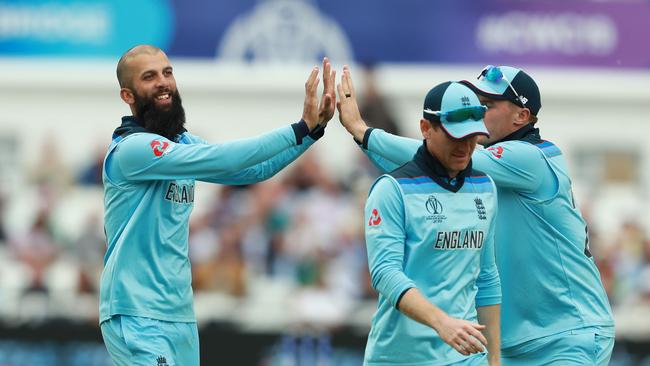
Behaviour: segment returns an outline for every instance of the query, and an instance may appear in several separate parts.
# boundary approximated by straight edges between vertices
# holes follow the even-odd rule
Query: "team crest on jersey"
[[[161,140],[152,140],[150,144],[151,147],[155,156],[159,157],[169,152],[170,150],[171,149],[167,150],[170,146],[169,142]]]
[[[476,207],[478,218],[480,220],[486,220],[487,218],[487,213],[484,205],[481,199],[482,198],[476,197],[474,200]]]
[[[499,146],[495,146],[497,147],[490,147],[486,149],[494,156],[498,159],[500,159],[502,156],[504,151],[503,147]]]
[[[372,215],[369,220],[368,222],[368,226],[377,226],[381,223],[382,219],[377,209],[373,209],[372,211]]]
[[[446,216],[442,214],[444,209],[442,204],[434,195],[430,195],[425,203],[425,207],[427,211],[430,215],[428,215],[424,218],[428,221],[433,221],[433,223],[440,223],[446,219]]]
[[[169,366],[165,357],[164,356],[159,356],[156,360],[157,362],[157,366]]]

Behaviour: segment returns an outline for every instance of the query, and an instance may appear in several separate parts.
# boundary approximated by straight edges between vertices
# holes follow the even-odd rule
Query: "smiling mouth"
[[[163,93],[165,94],[158,95],[155,99],[159,101],[166,100],[167,100],[171,99],[171,95],[168,93]]]

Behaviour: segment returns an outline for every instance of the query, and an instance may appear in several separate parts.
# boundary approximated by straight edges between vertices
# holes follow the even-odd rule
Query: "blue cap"
[[[436,86],[429,91],[425,98],[424,105],[423,118],[427,120],[439,120],[443,128],[448,135],[455,139],[461,139],[478,134],[490,136],[484,124],[483,116],[486,108],[482,106],[477,96],[471,89],[466,86],[456,82],[446,82]],[[469,114],[473,114],[465,119],[452,118],[451,114],[458,114],[459,111],[460,115]]]
[[[541,107],[541,98],[539,89],[532,77],[522,70],[514,67],[506,66],[493,66],[489,65],[483,70],[476,81],[463,80],[460,83],[469,87],[476,93],[491,99],[502,100],[508,100],[521,107],[528,108],[533,115],[537,115]]]

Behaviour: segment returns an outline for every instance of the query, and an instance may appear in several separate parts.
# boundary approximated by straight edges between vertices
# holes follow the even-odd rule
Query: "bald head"
[[[132,68],[129,67],[130,61],[136,57],[143,54],[154,55],[164,51],[157,47],[149,45],[139,45],[130,49],[123,54],[118,63],[116,73],[120,88],[132,88],[133,72]]]

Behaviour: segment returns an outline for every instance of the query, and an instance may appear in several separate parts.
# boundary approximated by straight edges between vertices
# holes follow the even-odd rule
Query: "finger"
[[[329,95],[325,94],[323,97],[323,102],[320,107],[319,110],[319,114],[324,115],[322,114],[329,113],[332,107],[331,104],[331,98]]]
[[[336,81],[336,70],[332,70],[329,81],[328,85],[328,89],[327,92],[333,95],[334,93],[334,88]]]
[[[346,98],[345,93],[343,87],[344,86],[340,83],[338,84],[337,85],[337,89],[340,102]]]
[[[352,96],[352,97],[356,97],[356,95],[353,83],[351,76],[351,74],[349,69],[348,67],[347,74],[348,72],[349,87],[349,91]]]
[[[318,76],[311,86],[309,92],[309,94],[313,96],[313,97],[317,97],[317,90],[320,80],[320,79]]]
[[[455,349],[460,353],[466,356],[470,355],[469,354],[469,352],[460,344],[456,344],[452,346]]]
[[[481,342],[483,345],[487,346],[487,340],[483,334],[477,329],[481,329],[481,330],[485,329],[485,325],[473,324],[471,325],[473,326],[468,329],[468,333],[474,338]]]
[[[346,96],[349,95],[351,96],[349,85],[350,78],[349,76],[349,72],[344,68],[343,74],[341,80],[343,87]]]
[[[470,350],[473,353],[482,352],[484,349],[483,345],[474,337],[473,336],[469,336],[467,341],[465,345],[465,348]]]
[[[305,84],[305,87],[306,91],[310,91],[312,88],[314,83],[318,77],[318,71],[319,71],[318,67],[314,67],[311,72]]]
[[[346,95],[350,97],[355,97],[351,76],[348,68],[344,71],[344,90],[346,91]]]
[[[324,87],[324,91],[327,92],[329,85],[330,87],[330,82],[331,78],[330,77],[331,69],[331,65],[327,57],[323,57],[323,75]]]

